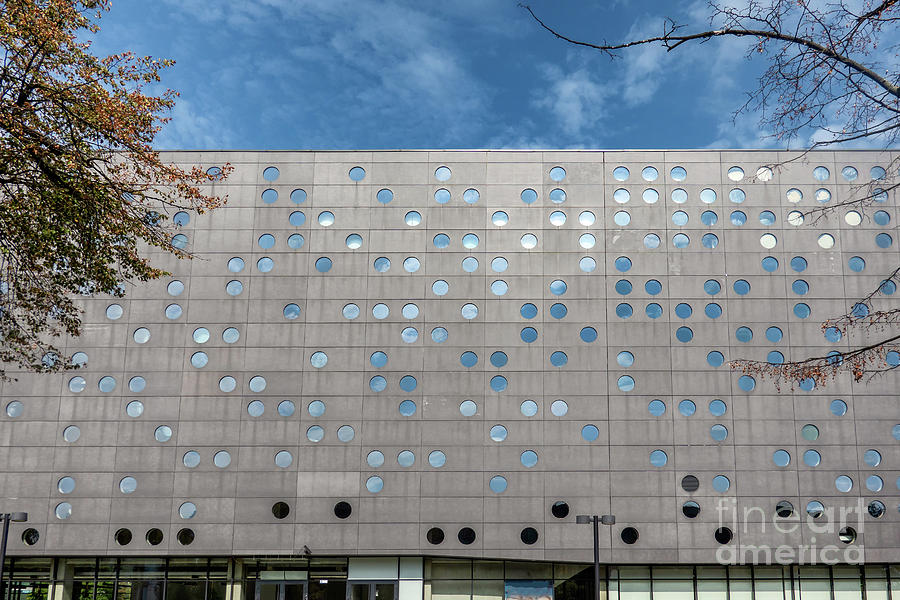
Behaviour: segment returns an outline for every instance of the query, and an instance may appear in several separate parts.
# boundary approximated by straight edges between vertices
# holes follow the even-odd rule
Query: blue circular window
[[[565,304],[560,303],[556,303],[550,306],[550,313],[553,318],[557,319],[561,319],[565,317],[567,313],[567,309]]]
[[[498,375],[491,378],[490,383],[490,389],[496,392],[501,392],[507,389],[508,383],[507,379],[502,376]]]
[[[404,375],[400,380],[400,389],[406,392],[411,392],[415,390],[417,386],[417,381],[415,377],[411,375]]]
[[[662,308],[659,304],[655,303],[651,303],[646,306],[645,313],[649,318],[654,319],[661,317],[663,312]]]
[[[718,351],[712,351],[707,354],[707,361],[710,366],[718,368],[724,364],[724,357],[722,353]]]
[[[617,270],[621,272],[626,272],[630,270],[632,266],[632,261],[627,257],[621,256],[616,258],[614,263]]]
[[[751,328],[745,326],[737,327],[735,334],[736,339],[741,342],[746,343],[751,341],[753,337],[753,333]]]
[[[743,375],[738,378],[738,387],[743,391],[747,392],[752,391],[755,387],[756,383],[755,379],[751,376],[747,375]]]
[[[678,409],[681,415],[686,416],[691,416],[695,414],[696,410],[696,406],[694,402],[688,399],[685,399],[679,402]]]
[[[621,303],[616,306],[615,312],[618,317],[624,319],[630,318],[633,314],[633,309],[631,305],[627,303]]]
[[[508,362],[508,358],[507,354],[501,351],[496,351],[491,354],[490,358],[490,362],[494,367],[501,368],[505,366]]]
[[[551,293],[555,295],[562,295],[566,293],[567,289],[567,284],[562,280],[555,280],[550,283],[549,288]]]
[[[795,256],[790,260],[790,265],[793,270],[797,272],[803,272],[808,267],[808,263],[806,259],[800,256]]]
[[[387,204],[391,202],[394,196],[393,192],[389,189],[385,189],[378,190],[376,197],[379,202],[383,204]]]
[[[565,352],[560,351],[556,351],[551,354],[550,358],[550,362],[553,366],[557,367],[561,367],[567,364],[568,358]]]
[[[889,248],[892,244],[892,237],[885,233],[880,233],[876,235],[875,241],[877,245],[881,248]]]
[[[784,356],[781,352],[777,351],[770,351],[767,355],[767,362],[771,364],[784,364]]]
[[[740,295],[745,295],[749,293],[751,288],[750,284],[745,280],[740,279],[734,282],[733,287],[735,292]]]
[[[811,310],[808,304],[802,303],[798,303],[794,305],[793,310],[794,314],[799,318],[804,319],[809,317],[811,313]]]
[[[587,343],[593,342],[598,338],[598,334],[595,328],[589,327],[583,327],[580,333],[581,340]]]
[[[679,327],[676,331],[676,339],[682,343],[686,343],[692,340],[693,336],[693,332],[690,328],[686,327]]]
[[[840,341],[842,337],[842,332],[838,328],[834,327],[829,327],[824,331],[824,335],[827,341],[834,343]]]
[[[720,305],[716,303],[710,303],[706,305],[705,310],[704,311],[707,317],[714,319],[721,317],[723,313],[722,309]]]
[[[316,270],[323,273],[327,272],[331,269],[333,264],[331,259],[327,257],[321,257],[316,260],[315,265]]]
[[[521,316],[527,319],[531,319],[537,316],[538,311],[536,306],[531,303],[524,303],[520,309]]]
[[[809,291],[809,284],[805,280],[799,279],[793,282],[791,287],[793,292],[798,295],[806,295]]]
[[[537,340],[538,335],[537,330],[531,327],[525,327],[520,331],[520,336],[523,341],[527,343],[532,343]]]
[[[659,449],[655,449],[650,454],[650,462],[652,466],[657,467],[663,467],[667,462],[667,456],[665,452]]]
[[[524,204],[530,204],[534,203],[537,199],[537,193],[534,189],[526,188],[521,193],[520,197]]]
[[[773,343],[779,342],[783,337],[783,333],[780,328],[775,326],[771,326],[766,329],[765,335],[768,340]]]
[[[618,389],[623,392],[630,392],[634,390],[635,384],[634,379],[630,376],[625,375],[618,378],[617,383]]]
[[[704,284],[704,291],[709,295],[713,295],[718,294],[721,290],[721,286],[719,282],[715,280],[707,280]]]
[[[377,351],[372,353],[370,357],[370,362],[374,368],[379,368],[384,367],[387,363],[388,359],[387,354],[381,351]]]
[[[617,354],[617,361],[618,365],[622,367],[627,368],[631,367],[634,363],[634,356],[631,352],[627,351],[622,351]]]
[[[659,281],[654,279],[649,279],[645,284],[645,290],[647,294],[652,295],[658,295],[662,290],[662,285]]]
[[[862,257],[856,256],[852,256],[848,261],[848,266],[852,271],[856,272],[860,272],[864,270],[866,265],[865,261]]]
[[[442,343],[447,341],[448,337],[448,332],[446,328],[441,327],[437,327],[432,330],[431,336],[432,340],[436,343]]]
[[[666,410],[666,406],[664,402],[658,399],[653,399],[648,405],[648,410],[652,416],[662,416]]]
[[[356,182],[360,181],[365,178],[366,172],[362,167],[356,166],[351,168],[348,174],[351,180]]]
[[[747,215],[742,211],[736,210],[731,213],[730,218],[732,225],[737,226],[742,226],[746,223],[747,219]]]
[[[369,386],[372,391],[377,393],[383,391],[386,387],[386,379],[379,375],[370,378]]]
[[[618,294],[623,295],[629,295],[632,291],[632,285],[630,281],[622,279],[616,282],[615,286],[615,290]]]
[[[692,308],[689,304],[685,303],[679,303],[675,308],[675,314],[680,318],[685,319],[689,318],[692,314]]]
[[[778,269],[779,263],[775,257],[769,256],[762,258],[761,264],[762,268],[767,272],[773,272]]]

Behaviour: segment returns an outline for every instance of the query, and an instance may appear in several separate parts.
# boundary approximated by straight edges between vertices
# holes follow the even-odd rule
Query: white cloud
[[[237,72],[276,75],[265,79],[276,82],[284,96],[302,95],[301,105],[267,103],[259,112],[265,117],[282,120],[294,111],[297,122],[312,118],[316,108],[332,113],[340,107],[346,122],[379,120],[382,133],[392,128],[400,146],[412,130],[432,130],[436,145],[464,138],[483,124],[492,87],[474,76],[457,40],[448,40],[444,32],[460,28],[448,24],[449,19],[464,20],[467,30],[476,31],[480,23],[497,22],[483,15],[497,6],[480,6],[469,13],[458,8],[456,13],[428,10],[420,5],[397,2],[358,2],[351,0],[262,0],[248,3],[243,0],[222,0],[215,9],[198,0],[166,0],[173,6],[205,20],[218,20],[241,44],[252,38],[278,37],[285,48],[284,59],[255,66],[251,52],[244,56]]]
[[[154,148],[163,150],[172,149],[187,149],[224,148],[231,147],[234,137],[230,128],[225,125],[225,119],[212,114],[200,112],[189,100],[179,98],[171,115],[171,121],[164,125],[154,141]]]
[[[605,115],[604,101],[608,94],[604,86],[594,80],[588,68],[582,67],[570,72],[564,72],[560,67],[550,64],[544,64],[541,69],[543,75],[549,84],[549,89],[541,85],[534,99],[535,106],[549,110],[561,128],[563,132],[572,136],[582,136],[590,129],[594,128]]]

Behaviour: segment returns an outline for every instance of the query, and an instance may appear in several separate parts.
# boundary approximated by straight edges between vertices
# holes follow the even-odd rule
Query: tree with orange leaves
[[[109,0],[0,0],[0,42],[4,55],[0,75],[0,361],[35,371],[55,371],[71,366],[54,341],[64,335],[79,336],[81,311],[74,299],[79,294],[110,293],[122,297],[124,281],[146,281],[166,275],[141,254],[153,246],[184,258],[190,255],[170,242],[175,225],[169,221],[168,214],[181,210],[199,213],[219,206],[225,199],[204,193],[201,186],[227,176],[230,165],[205,170],[198,165],[188,170],[164,163],[151,146],[178,94],[170,89],[155,97],[144,89],[160,80],[160,71],[174,63],[126,53],[103,57],[94,56],[84,36],[99,31],[97,21],[109,7]],[[0,378],[9,377],[0,365]]]

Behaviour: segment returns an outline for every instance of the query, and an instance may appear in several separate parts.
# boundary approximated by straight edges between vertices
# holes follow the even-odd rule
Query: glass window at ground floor
[[[348,557],[332,557],[268,559],[238,558],[13,558],[7,558],[0,600],[225,600],[229,598],[247,600],[420,600],[451,600],[594,600],[593,565],[578,563],[423,558],[418,574],[397,575],[418,580],[421,586],[413,586],[415,598],[399,593],[400,581],[358,581],[348,577]],[[600,600],[892,600],[900,597],[900,566],[883,565],[789,566],[602,566],[600,576]],[[228,596],[229,585],[235,595]]]

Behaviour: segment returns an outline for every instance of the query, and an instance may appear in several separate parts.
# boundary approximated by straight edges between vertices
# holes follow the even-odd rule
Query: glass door
[[[348,585],[348,595],[347,600],[396,600],[397,596],[397,582],[391,581],[386,582],[353,582]]]
[[[306,582],[278,581],[256,581],[256,589],[255,600],[306,600]]]

